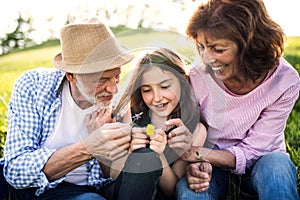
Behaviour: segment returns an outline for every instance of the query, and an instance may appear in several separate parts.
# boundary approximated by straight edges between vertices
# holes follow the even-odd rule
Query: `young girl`
[[[184,176],[187,163],[180,159],[181,154],[192,145],[195,146],[202,146],[206,137],[206,129],[200,121],[198,106],[196,102],[187,76],[185,72],[185,65],[183,60],[176,54],[170,50],[162,48],[146,55],[140,60],[137,66],[137,73],[130,89],[131,99],[131,110],[133,118],[134,127],[132,130],[132,138],[130,150],[134,152],[142,148],[149,148],[159,156],[163,167],[162,174],[159,181],[158,194],[165,196],[173,196],[177,181]],[[149,124],[153,125],[155,130],[148,130]]]

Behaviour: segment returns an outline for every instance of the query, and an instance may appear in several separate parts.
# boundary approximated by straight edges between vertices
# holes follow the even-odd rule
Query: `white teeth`
[[[161,104],[155,105],[154,106],[159,108],[164,107],[166,103]]]
[[[159,107],[159,108],[164,106],[162,105],[164,104],[161,104],[156,106]]]
[[[222,65],[218,67],[215,67],[211,66],[212,70],[214,71],[218,71],[223,69],[229,65],[227,63],[226,65]]]

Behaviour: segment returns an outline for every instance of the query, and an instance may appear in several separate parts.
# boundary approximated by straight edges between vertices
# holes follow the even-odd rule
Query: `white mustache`
[[[107,92],[100,92],[102,93],[99,93],[94,97],[97,98],[103,97],[112,96],[112,94]]]

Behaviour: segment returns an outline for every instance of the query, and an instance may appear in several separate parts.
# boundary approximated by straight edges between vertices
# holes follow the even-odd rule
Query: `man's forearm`
[[[87,162],[88,160],[92,159],[92,155],[87,152],[85,148],[81,142],[77,142],[77,143],[64,147],[54,152],[49,159],[45,165],[43,169],[44,173],[45,173],[49,181],[52,181],[57,179],[61,177],[80,166]]]

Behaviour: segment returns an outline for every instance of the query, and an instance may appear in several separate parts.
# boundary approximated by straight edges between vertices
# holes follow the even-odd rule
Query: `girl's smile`
[[[178,80],[172,73],[167,71],[163,71],[159,68],[154,66],[148,71],[143,74],[142,78],[142,82],[141,91],[143,99],[145,103],[150,109],[154,115],[165,118],[174,110],[178,103],[180,98],[180,85]],[[152,75],[155,74],[155,76]]]

